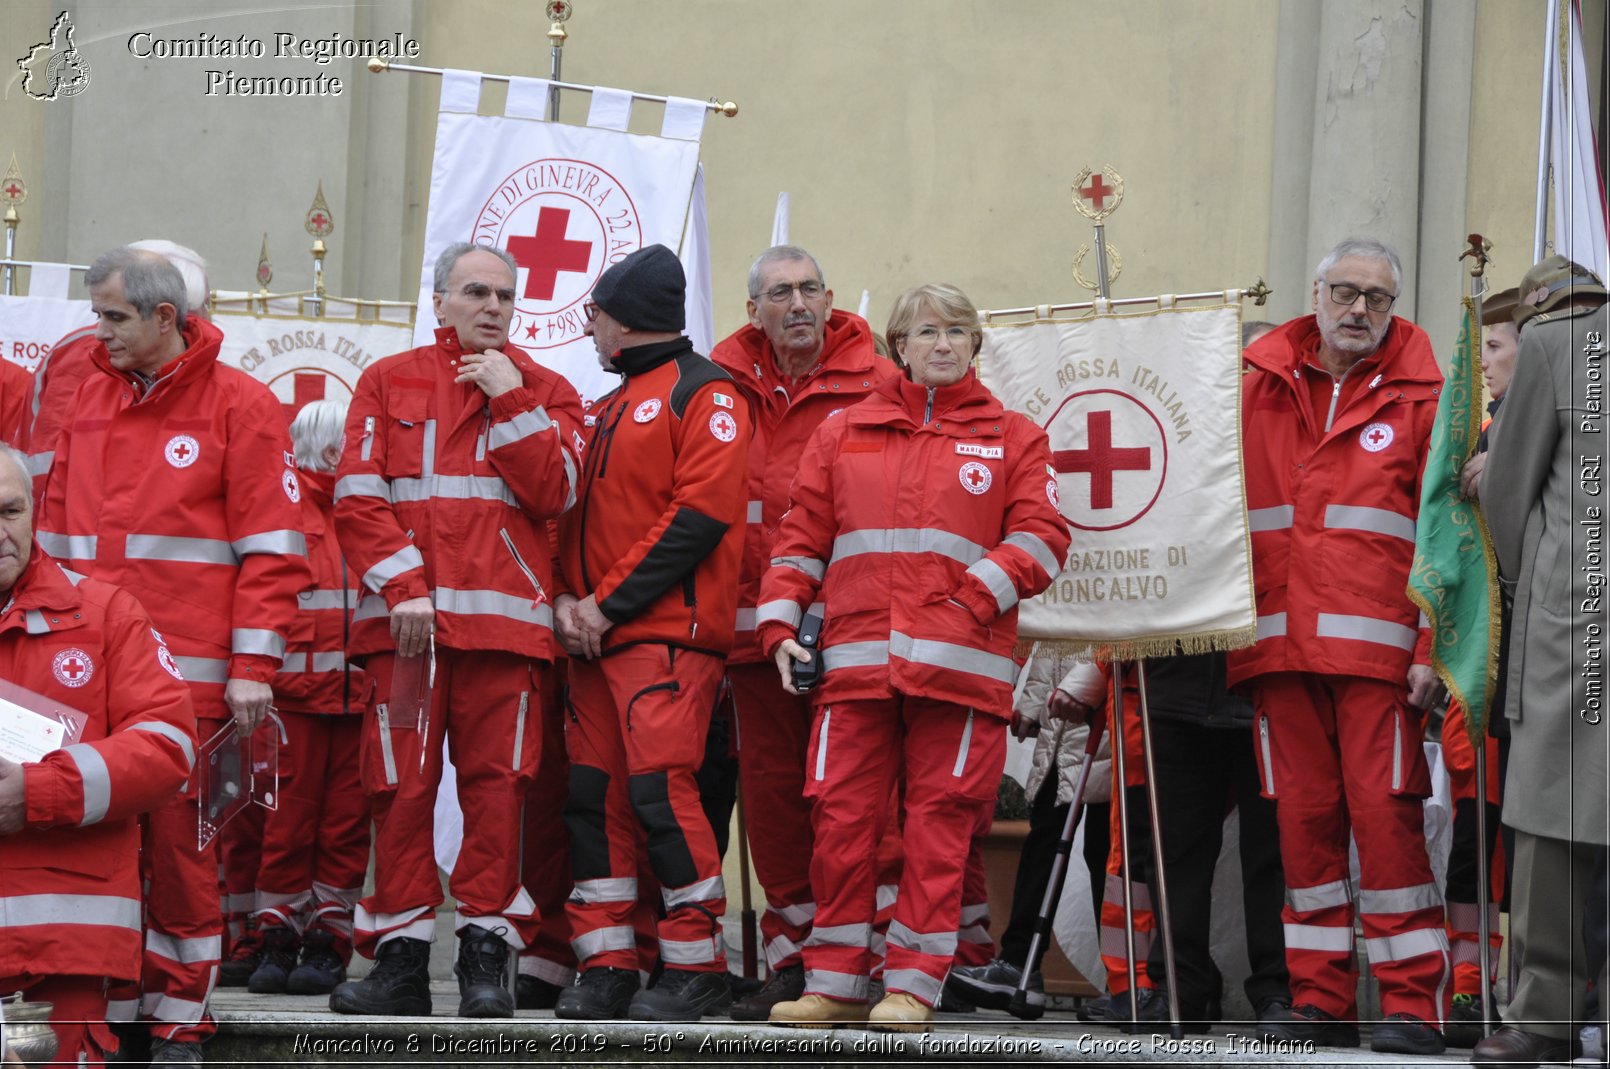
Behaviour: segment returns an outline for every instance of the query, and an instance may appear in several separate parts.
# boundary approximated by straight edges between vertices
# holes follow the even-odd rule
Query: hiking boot
[[[460,993],[458,1016],[468,1018],[505,1018],[514,1016],[515,999],[506,982],[511,949],[502,936],[503,929],[492,931],[472,923],[459,930],[459,948],[454,970]]]
[[[952,994],[979,1007],[997,1010],[1007,1010],[1022,978],[1022,968],[998,957],[985,965],[953,968],[946,981],[944,995],[947,1005]],[[1045,997],[1042,974],[1037,971],[1030,973],[1025,999],[1030,1006],[1045,1006]]]
[[[262,942],[260,932],[253,928],[235,943],[228,958],[220,964],[218,987],[240,987],[247,986],[251,977],[261,963]]]
[[[1373,1052],[1420,1055],[1439,1055],[1444,1053],[1446,1045],[1443,1036],[1437,1029],[1420,1018],[1406,1013],[1393,1013],[1372,1028],[1370,1048]]]
[[[555,1016],[560,1019],[600,1021],[605,1020],[624,1020],[629,1006],[640,985],[636,971],[598,966],[586,969],[579,975],[575,984],[561,993],[554,1008]]]
[[[666,968],[653,988],[640,991],[631,999],[628,1014],[633,1021],[686,1022],[697,1021],[704,1016],[726,1012],[731,1007],[731,991],[724,971],[700,971]]]
[[[845,1025],[861,1025],[867,1022],[868,1006],[863,1003],[836,999],[816,994],[806,994],[797,1000],[780,1002],[773,1007],[768,1020],[775,1025],[816,1028],[835,1028]]]
[[[151,1046],[150,1069],[168,1069],[175,1067],[204,1064],[204,1057],[201,1043],[196,1042],[160,1039],[154,1039]]]
[[[1443,1027],[1446,1046],[1465,1049],[1473,1048],[1483,1037],[1484,1014],[1482,998],[1478,995],[1454,994],[1450,1014]]]
[[[288,976],[285,987],[286,993],[301,995],[321,995],[330,993],[334,988],[346,980],[346,963],[335,948],[335,936],[329,932],[315,929],[307,932],[304,936],[300,962]]]
[[[757,991],[734,1002],[729,1015],[733,1020],[746,1021],[765,1021],[769,1019],[772,1008],[781,1002],[797,1000],[803,996],[805,979],[803,964],[797,964],[774,971],[764,986]]]
[[[932,1030],[934,1010],[914,996],[904,992],[895,991],[885,996],[871,1011],[868,1017],[868,1028],[873,1031],[908,1032],[926,1033]]]
[[[1312,1043],[1316,1046],[1341,1047],[1358,1047],[1360,1042],[1358,1028],[1352,1023],[1342,1021],[1310,1004],[1301,1004],[1292,1008],[1285,1020],[1261,1021],[1261,1029],[1264,1036],[1271,1039]]]
[[[249,977],[247,988],[250,993],[285,993],[289,975],[297,966],[298,939],[295,930],[276,925],[262,931],[262,948],[258,966]]]
[[[429,1016],[432,1009],[429,972],[430,944],[427,940],[400,937],[388,940],[379,947],[374,967],[363,980],[342,982],[330,993],[330,1009],[337,1013],[374,1016]]]
[[[516,978],[516,1008],[521,1009],[530,1009],[545,1010],[553,1009],[566,988],[560,985],[530,975],[522,974]]]

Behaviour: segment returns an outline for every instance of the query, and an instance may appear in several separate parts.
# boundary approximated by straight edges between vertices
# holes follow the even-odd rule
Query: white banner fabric
[[[350,402],[361,371],[382,358],[412,348],[412,329],[407,323],[308,318],[220,311],[213,319],[224,335],[220,361],[245,371],[269,386],[285,407],[288,420],[307,402],[326,399]]]
[[[89,301],[46,297],[0,296],[0,355],[32,372],[56,343],[70,333],[95,324]]]
[[[1237,648],[1254,641],[1255,615],[1241,457],[1239,306],[1222,305],[986,327],[980,366],[985,382],[1009,408],[1025,413],[1048,433],[1054,455],[1046,488],[1073,532],[1067,567],[1043,594],[1020,603],[1021,637],[1056,642],[1067,650],[1110,644],[1119,658],[1170,654],[1176,639],[1192,650]]]
[[[1574,3],[1563,8],[1568,31],[1563,35],[1569,49],[1564,69],[1560,69],[1558,47],[1550,48],[1550,82],[1552,97],[1550,150],[1554,191],[1554,251],[1595,272],[1602,280],[1610,276],[1610,244],[1607,240],[1607,228],[1610,224],[1605,197],[1604,177],[1599,170],[1589,89],[1583,50],[1579,5]]]
[[[604,269],[645,245],[660,243],[687,257],[691,249],[681,241],[690,214],[699,143],[517,117],[488,116],[445,110],[439,112],[414,345],[430,344],[437,322],[432,306],[432,268],[439,253],[452,242],[471,241],[505,248],[519,264],[511,340],[544,365],[563,373],[587,402],[613,389],[619,380],[599,368],[591,340],[583,335],[583,305]],[[689,269],[689,285],[690,325],[711,319],[709,291],[695,292],[696,273]]]

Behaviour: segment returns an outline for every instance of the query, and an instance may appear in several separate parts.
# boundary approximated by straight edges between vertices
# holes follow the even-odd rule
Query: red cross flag
[[[1007,406],[1024,413],[1047,431],[1053,449],[1047,490],[1074,534],[1067,566],[1044,593],[1021,604],[1020,629],[1024,637],[1062,645],[1072,652],[1091,646],[1111,646],[1118,657],[1167,655],[1182,641],[1188,650],[1227,649],[1252,644],[1255,618],[1239,435],[1240,390],[1239,303],[987,326],[980,366],[985,382]]]
[[[541,115],[547,92],[529,79],[514,79],[504,116],[477,115],[481,75],[452,70],[443,78],[414,344],[428,344],[437,325],[430,298],[434,260],[450,243],[468,241],[504,248],[518,264],[511,341],[570,380],[585,400],[596,399],[619,382],[599,369],[591,340],[584,336],[583,305],[604,269],[643,246],[658,243],[679,251],[689,278],[688,332],[699,352],[708,353],[711,343],[708,272],[699,265],[704,239],[701,183],[696,183],[703,103],[674,100],[666,107],[662,137],[626,133],[630,94],[596,89],[588,126],[549,122]]]
[[[362,370],[378,360],[412,347],[412,332],[407,322],[357,320],[341,314],[353,310],[340,302],[330,301],[327,317],[316,317],[220,311],[213,320],[225,336],[219,360],[247,372],[268,385],[280,401],[288,423],[306,403],[321,400],[349,401]]]

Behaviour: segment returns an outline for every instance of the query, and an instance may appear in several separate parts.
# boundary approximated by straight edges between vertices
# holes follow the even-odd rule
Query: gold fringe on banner
[[[1256,643],[1256,625],[1245,627],[1170,636],[1166,635],[1100,640],[1019,637],[1015,652],[1019,658],[1030,655],[1057,657],[1059,672],[1064,662],[1132,660],[1227,651],[1250,647]]]

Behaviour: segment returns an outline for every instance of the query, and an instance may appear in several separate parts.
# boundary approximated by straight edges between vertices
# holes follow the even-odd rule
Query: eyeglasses
[[[816,280],[808,280],[797,283],[780,283],[764,292],[763,297],[770,303],[780,305],[791,302],[796,288],[802,299],[809,301],[820,298],[826,291],[823,283]]]
[[[585,300],[582,305],[581,310],[585,323],[590,324],[595,321],[599,308],[595,301],[589,300]]]
[[[515,298],[515,291],[511,288],[501,288],[495,289],[483,283],[473,282],[464,285],[460,291],[463,296],[473,301],[483,302],[495,294],[500,305],[513,305]]]
[[[1398,295],[1379,290],[1363,290],[1351,285],[1326,282],[1332,302],[1343,307],[1350,307],[1355,304],[1360,296],[1364,297],[1366,308],[1373,312],[1385,312],[1391,309]]]
[[[946,328],[942,331],[937,327],[930,325],[924,325],[911,332],[907,337],[921,346],[933,346],[942,334],[946,337],[949,343],[954,347],[966,342],[971,343],[972,332],[968,328],[957,325]]]

